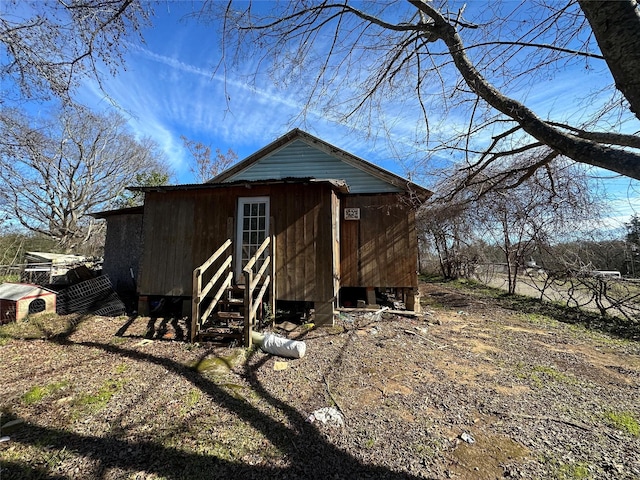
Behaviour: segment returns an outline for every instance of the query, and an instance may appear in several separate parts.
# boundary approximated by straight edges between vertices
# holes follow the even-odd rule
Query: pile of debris
[[[108,316],[117,316],[126,314],[126,309],[124,304],[113,289],[110,281],[108,277],[104,275],[80,281],[58,291],[57,304],[57,313],[63,315],[73,313],[90,313],[95,315]]]
[[[115,316],[126,315],[127,308],[114,289],[108,276],[102,274],[99,264],[95,262],[68,268],[61,274],[54,277],[49,273],[44,276],[31,275],[31,282],[25,282],[23,276],[21,283],[4,283],[0,285],[0,324],[19,321],[30,315],[40,313],[56,313],[62,315],[76,313],[106,316]]]

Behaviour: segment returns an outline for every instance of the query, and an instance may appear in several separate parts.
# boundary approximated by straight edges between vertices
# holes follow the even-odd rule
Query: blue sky
[[[125,112],[134,131],[141,136],[150,136],[158,142],[167,155],[180,183],[194,181],[188,169],[189,154],[183,146],[181,136],[208,144],[225,152],[230,148],[242,159],[271,142],[294,127],[299,127],[335,145],[400,174],[406,173],[388,152],[378,152],[376,142],[366,141],[351,132],[348,128],[312,112],[306,126],[290,120],[305,108],[298,100],[273,86],[265,76],[259,87],[251,87],[241,77],[225,76],[214,71],[220,57],[215,33],[212,29],[184,16],[193,10],[192,2],[168,2],[157,8],[152,27],[144,32],[146,45],[131,45],[128,52],[127,69],[114,78],[105,77],[104,85],[106,92]],[[88,83],[80,90],[80,100],[98,108],[109,105],[109,101],[95,83]],[[246,65],[247,74],[252,71],[253,65]]]
[[[129,118],[129,124],[136,134],[153,138],[165,152],[176,174],[176,183],[189,183],[195,181],[188,168],[189,154],[183,146],[181,135],[208,144],[225,152],[230,148],[242,159],[297,126],[337,146],[401,175],[407,174],[405,167],[413,164],[411,157],[404,163],[397,160],[384,139],[368,138],[318,112],[310,111],[305,126],[293,120],[305,107],[292,91],[275,87],[265,75],[253,88],[238,73],[225,77],[213,71],[221,56],[214,27],[203,25],[185,16],[199,6],[198,2],[184,1],[168,1],[157,5],[152,27],[144,31],[146,45],[130,45],[126,60],[126,71],[120,71],[116,77],[105,76],[103,85],[110,98],[118,104]],[[547,109],[566,109],[567,114],[581,115],[574,96],[575,74],[569,69],[558,74],[554,82],[527,92],[529,105],[542,117]],[[631,214],[640,210],[640,185],[623,178],[614,178],[607,181],[607,189],[612,196],[610,212],[612,226],[618,221],[626,221]],[[389,105],[387,123],[393,123],[393,133],[399,144],[415,135],[417,127],[399,106]],[[81,101],[97,108],[110,105],[104,94],[94,83],[85,83],[79,92]],[[254,72],[256,57],[243,66],[246,73]],[[439,122],[434,112],[434,126]],[[458,122],[463,125],[466,119],[462,118]],[[411,142],[407,140],[407,150]]]

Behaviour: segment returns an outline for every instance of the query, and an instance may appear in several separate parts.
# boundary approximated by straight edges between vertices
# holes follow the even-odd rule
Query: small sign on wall
[[[345,208],[344,211],[344,219],[347,220],[360,220],[360,208]]]

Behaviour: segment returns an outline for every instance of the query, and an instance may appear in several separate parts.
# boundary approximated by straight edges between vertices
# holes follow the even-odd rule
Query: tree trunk
[[[640,119],[640,14],[635,0],[600,1],[588,0],[577,0],[591,27],[601,51],[614,78],[616,86],[629,102],[631,111]]]

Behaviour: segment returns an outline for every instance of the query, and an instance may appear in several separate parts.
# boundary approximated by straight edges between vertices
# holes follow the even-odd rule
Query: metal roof
[[[0,284],[0,299],[14,301],[18,301],[24,298],[53,294],[56,293],[41,286],[31,284],[9,283]]]
[[[293,184],[309,184],[313,183],[320,184],[326,184],[335,190],[341,193],[349,193],[349,187],[344,180],[336,179],[326,179],[308,178],[286,177],[288,178],[261,180],[241,180],[225,183],[184,184],[180,185],[149,186],[129,187],[129,190],[148,192],[158,192],[178,190],[198,190],[209,189],[228,188],[238,186],[253,186],[270,185]]]
[[[103,219],[112,216],[130,214],[143,214],[144,208],[143,206],[137,206],[135,207],[129,207],[117,209],[98,212],[93,213],[89,214],[96,219]]]
[[[83,262],[88,259],[84,256],[68,254],[62,254],[46,252],[25,252],[25,256],[27,260],[34,261],[40,263],[45,263],[50,262],[53,264],[69,263],[78,262]]]

